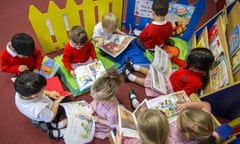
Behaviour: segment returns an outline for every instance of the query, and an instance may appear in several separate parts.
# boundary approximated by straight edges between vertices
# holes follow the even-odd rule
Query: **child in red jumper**
[[[10,73],[15,75],[15,76],[25,71],[32,71],[38,73],[42,62],[43,56],[40,49],[39,48],[35,48],[35,44],[33,38],[29,35],[25,33],[17,33],[19,34],[15,34],[12,38],[10,43],[9,41],[5,49],[3,49],[0,56],[1,70],[4,72]]]
[[[88,40],[88,37],[86,32],[83,27],[79,26],[73,26],[70,32],[70,40],[68,44],[65,47],[62,60],[63,63],[67,69],[71,74],[74,78],[76,75],[73,69],[80,65],[84,65],[90,63],[94,61],[97,62],[96,53],[94,47],[94,46],[91,41],[92,40]]]
[[[186,60],[181,60],[176,57],[171,58],[172,62],[176,63],[180,68],[170,74],[169,79],[172,89],[173,90],[168,92],[170,92],[174,91],[174,92],[182,90],[184,90],[189,97],[191,94],[196,92],[203,87],[206,82],[208,76],[208,72],[214,60],[213,54],[212,53],[209,49],[205,48],[196,48],[191,50]],[[145,91],[147,96],[150,96],[155,97],[161,95],[161,94],[155,91],[151,88],[152,83],[151,80],[151,75],[148,68],[147,67],[143,67],[139,65],[133,64],[130,62],[126,65],[126,69],[124,73],[126,78],[129,80],[145,87]],[[147,77],[143,78],[139,77],[131,73],[134,71],[139,71],[147,75],[145,76]],[[133,99],[137,97],[134,95],[130,95],[130,99]]]

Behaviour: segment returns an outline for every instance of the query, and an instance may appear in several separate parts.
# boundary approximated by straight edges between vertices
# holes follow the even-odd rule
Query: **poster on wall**
[[[194,6],[193,6],[182,4],[177,3],[169,2],[169,8],[168,13],[166,17],[166,19],[172,23],[174,30],[175,30],[174,35],[181,35],[185,31],[190,20],[194,12],[195,8]],[[141,17],[152,18],[152,5],[153,1],[147,0],[136,0],[135,6],[134,15]]]

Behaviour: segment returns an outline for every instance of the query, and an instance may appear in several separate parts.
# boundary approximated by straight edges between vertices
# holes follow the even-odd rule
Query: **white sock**
[[[136,95],[135,94],[131,94],[130,97],[131,100],[132,98],[131,102],[133,105],[135,109],[139,104],[139,102],[136,98]],[[134,99],[133,100],[133,98],[134,98]]]
[[[63,120],[61,121],[59,121],[58,124],[58,129],[62,129],[62,128],[66,127],[66,125]],[[57,128],[57,124],[55,123],[51,123],[51,125],[53,128]]]
[[[127,76],[127,77],[130,81],[135,82],[136,78],[136,77],[133,73],[132,75],[128,69],[127,68],[125,72]]]
[[[58,130],[52,130],[53,136],[56,137],[63,137],[65,133],[65,130],[67,129],[59,129],[60,133],[59,135]]]
[[[133,68],[135,71],[139,71],[141,66],[136,64],[133,64]]]

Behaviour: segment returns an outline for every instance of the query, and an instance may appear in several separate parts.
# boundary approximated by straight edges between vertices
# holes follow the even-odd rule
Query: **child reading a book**
[[[138,144],[165,144],[167,140],[169,133],[169,124],[166,116],[160,111],[152,109],[147,109],[147,110],[140,112],[138,116],[137,117],[137,126],[140,139],[132,138],[128,138],[126,137],[122,138],[121,134],[118,133],[116,139],[116,143],[119,144],[133,144],[131,143]]]
[[[186,103],[179,106],[180,113],[179,111],[178,117],[176,121],[171,123],[170,126],[170,132],[167,144],[171,144],[180,143],[178,144],[187,143],[194,143],[207,144],[207,143],[211,144],[215,144],[220,143],[220,139],[218,135],[215,131],[216,124],[213,118],[210,113],[211,108],[209,104],[205,102],[189,102],[191,103]]]
[[[96,52],[92,43],[91,40],[88,40],[88,37],[86,32],[83,27],[79,26],[73,26],[70,32],[69,37],[70,35],[70,40],[67,44],[64,49],[63,58],[62,56],[62,61],[64,65],[74,78],[75,77],[76,77],[74,70],[77,66],[84,65],[90,63],[94,61],[97,62]]]
[[[117,90],[120,83],[121,82],[120,77],[116,69],[112,68],[108,69],[107,69],[106,73],[95,81],[91,88],[91,92],[90,93],[93,98],[93,100],[91,103],[93,110],[93,116],[92,116],[95,121],[95,127],[96,125],[95,132],[95,137],[102,139],[104,139],[109,136],[110,132],[110,130],[117,126],[116,125],[118,121],[118,111],[117,109],[118,105],[118,101],[116,97]]]
[[[126,35],[126,33],[122,32],[117,26],[118,22],[118,18],[117,17],[114,13],[108,12],[109,13],[105,13],[102,17],[102,21],[95,25],[93,32],[93,36],[92,37],[95,42],[97,47],[101,47],[104,45],[104,41],[110,40],[113,34]],[[127,47],[121,54],[116,57],[113,57],[109,55],[109,58],[121,65],[121,66],[125,64],[125,57],[127,57],[132,61],[135,63],[142,64],[149,64],[149,63],[148,59],[144,56],[144,52],[137,46],[134,40],[133,40],[129,43],[128,43]],[[117,49],[120,47],[117,47],[113,49],[114,52],[118,52],[122,50]],[[105,55],[106,53],[102,51],[102,54]],[[123,44],[118,44],[121,45],[125,45]],[[118,39],[115,40],[118,41]],[[116,43],[118,42],[113,42]]]
[[[42,76],[39,74],[32,72],[24,72],[18,76],[14,83],[14,87],[16,91],[15,98],[15,103],[18,110],[24,115],[30,119],[37,122],[44,123],[47,125],[51,123],[51,127],[52,126],[56,128],[59,128],[64,125],[62,121],[58,122],[63,115],[64,117],[64,112],[63,108],[59,107],[60,102],[65,98],[55,91],[45,91],[44,89],[46,85],[46,79]],[[48,129],[48,133],[50,138],[56,138],[53,136],[60,137],[60,133],[56,130]]]
[[[168,12],[169,4],[168,0],[154,0],[152,6],[152,17],[153,21],[145,27],[139,36],[140,42],[138,40],[137,43],[138,45],[143,48],[146,49],[154,50],[155,45],[157,45],[159,46],[165,43],[165,42],[172,34],[172,26],[171,22],[167,21],[165,18]]]
[[[11,41],[7,44],[6,48],[2,50],[0,57],[1,69],[4,72],[10,73],[15,75],[13,76],[15,76],[25,71],[32,71],[38,73],[41,66],[42,61],[43,57],[40,49],[39,48],[35,48],[35,44],[33,38],[29,35],[25,33],[17,33],[12,37]]]
[[[209,49],[205,48],[196,48],[191,50],[185,61],[185,60],[178,59],[177,57],[173,57],[172,56],[171,61],[177,64],[180,68],[172,72],[169,77],[170,84],[171,85],[167,87],[172,87],[172,90],[169,90],[169,93],[174,91],[174,92],[182,90],[184,90],[189,97],[192,93],[196,92],[200,89],[206,84],[208,75],[208,72],[214,60],[213,54],[212,53]],[[152,89],[152,83],[151,74],[149,70],[149,68],[134,64],[132,62],[128,61],[124,72],[125,78],[125,80],[137,83],[138,84],[145,87],[145,91],[147,96],[155,97],[160,95],[161,93],[157,92]],[[139,77],[131,73],[135,71],[138,71],[144,74],[146,74],[146,78]]]

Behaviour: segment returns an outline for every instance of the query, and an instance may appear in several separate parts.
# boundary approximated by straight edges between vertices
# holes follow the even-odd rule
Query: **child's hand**
[[[116,144],[121,144],[122,142],[122,140],[123,134],[118,131],[116,137]]]
[[[183,109],[187,108],[186,104],[177,104],[178,113],[179,112],[183,110]]]
[[[76,73],[72,70],[71,69],[70,74],[75,78],[76,77]]]
[[[56,91],[45,91],[45,93],[47,96],[56,100],[57,99],[62,96],[60,94],[60,93]]]
[[[97,42],[97,46],[100,47],[102,47],[104,45],[104,41],[103,38],[99,38]]]
[[[54,101],[60,103],[65,97],[64,96],[61,96],[57,97],[58,98]]]
[[[19,72],[23,72],[29,70],[29,68],[25,65],[19,65],[18,70]]]
[[[33,72],[35,73],[39,73],[39,69],[34,69]]]

